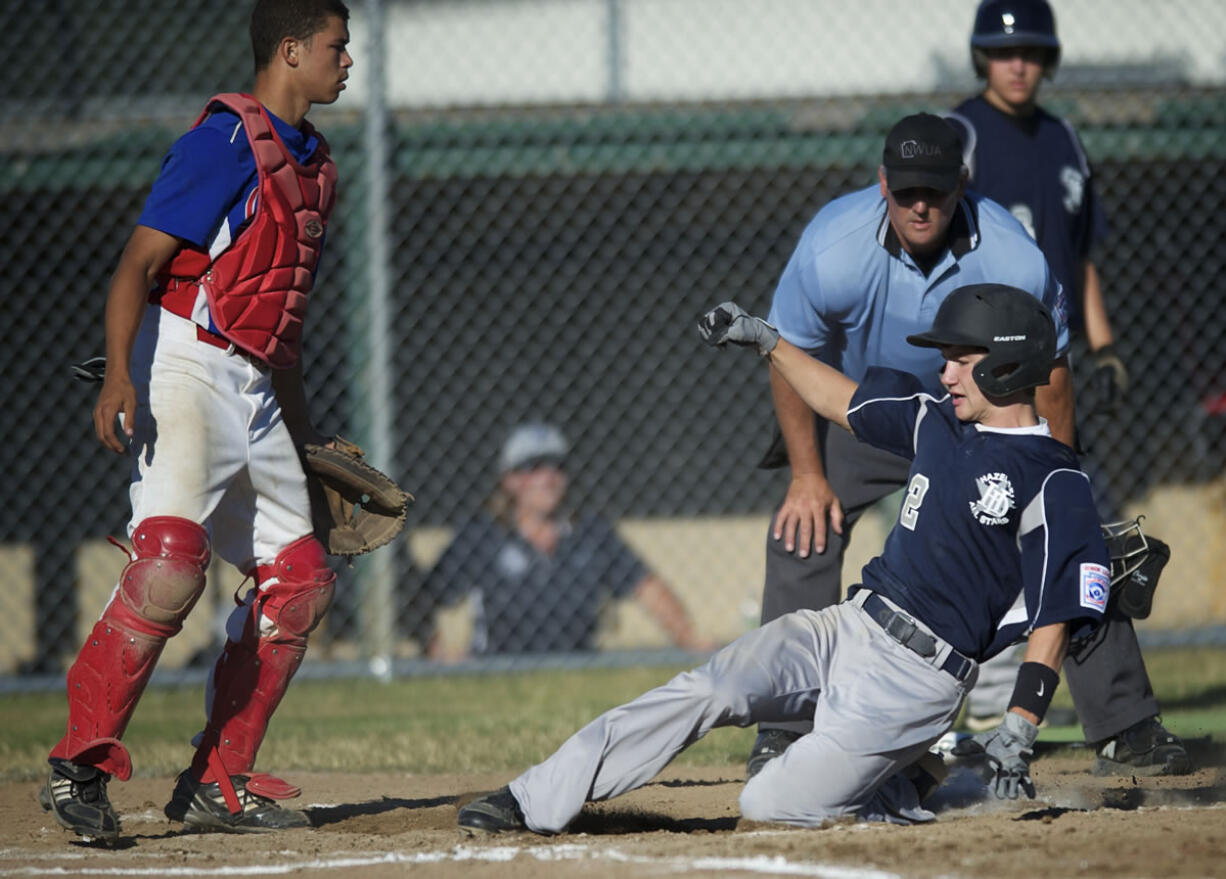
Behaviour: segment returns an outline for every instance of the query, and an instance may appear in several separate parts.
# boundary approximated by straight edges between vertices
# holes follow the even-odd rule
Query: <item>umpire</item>
[[[917,375],[939,396],[939,359],[905,339],[930,327],[941,303],[955,288],[976,283],[997,283],[1019,288],[1043,302],[1058,321],[1057,358],[1048,384],[1038,388],[1037,407],[1057,440],[1073,445],[1073,398],[1067,358],[1067,310],[1064,296],[1041,251],[1012,216],[998,204],[967,191],[960,138],[946,119],[919,113],[900,120],[887,134],[877,184],[841,197],[824,206],[806,227],[777,285],[769,319],[785,339],[859,382],[871,366],[888,367]],[[843,430],[830,431],[773,368],[771,385],[780,432],[761,466],[791,466],[791,482],[768,533],[762,624],[795,610],[823,608],[840,601],[842,560],[854,524],[872,504],[904,485],[908,472],[907,460],[860,442]],[[761,724],[746,768],[750,778],[807,730],[805,724]]]

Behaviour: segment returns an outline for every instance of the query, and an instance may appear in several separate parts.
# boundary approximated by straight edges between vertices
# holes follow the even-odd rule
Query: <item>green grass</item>
[[[1211,737],[1219,743],[1226,739],[1226,648],[1153,648],[1145,652],[1146,664],[1154,691],[1160,703],[1164,725],[1173,732],[1187,739]],[[1077,742],[1083,740],[1080,726],[1043,729],[1040,738],[1052,742]],[[1073,705],[1067,688],[1062,685],[1052,703],[1067,706]]]
[[[402,771],[416,774],[520,770],[546,756],[572,733],[603,711],[666,681],[678,669],[633,668],[404,679],[385,684],[369,679],[328,681],[304,680],[294,683],[275,716],[260,754],[260,766],[269,770]],[[139,775],[166,775],[180,771],[191,756],[190,739],[204,724],[202,687],[156,688],[147,690],[124,737]],[[66,699],[61,692],[0,696],[0,780],[34,779],[42,776],[47,751],[64,733]],[[753,737],[748,730],[728,730],[710,737],[681,757],[686,764],[707,765],[742,761]]]
[[[270,771],[313,770],[361,772],[394,771],[423,774],[515,771],[541,760],[577,729],[601,712],[667,680],[678,668],[633,668],[406,679],[384,684],[373,680],[299,681],[291,689],[276,716],[260,755],[260,767]],[[1226,650],[1219,648],[1150,650],[1146,661],[1169,728],[1184,737],[1226,739]],[[203,726],[203,688],[151,688],[145,695],[125,737],[139,775],[170,775],[182,769],[190,755],[189,738]],[[63,734],[66,699],[62,693],[0,696],[0,780],[21,780],[41,778],[47,749]],[[751,730],[717,730],[678,758],[682,765],[741,765],[752,741]],[[1080,739],[1079,727],[1044,730],[1044,738],[1055,741]],[[1056,704],[1071,704],[1063,687]]]

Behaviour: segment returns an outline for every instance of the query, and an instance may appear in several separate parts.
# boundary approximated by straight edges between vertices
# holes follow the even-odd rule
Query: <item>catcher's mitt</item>
[[[303,463],[310,491],[315,534],[330,555],[353,556],[367,553],[390,542],[405,527],[408,503],[414,499],[390,478],[364,461],[362,448],[338,436],[334,438],[332,447],[307,443],[303,451]]]
[[[1143,619],[1149,616],[1154,595],[1160,575],[1170,556],[1170,548],[1165,542],[1144,534],[1140,526],[1141,516],[1133,520],[1104,524],[1101,529],[1111,558],[1111,591],[1120,611],[1135,619]]]

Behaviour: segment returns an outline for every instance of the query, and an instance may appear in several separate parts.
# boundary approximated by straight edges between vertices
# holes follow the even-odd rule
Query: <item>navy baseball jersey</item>
[[[938,263],[926,274],[902,247],[888,220],[885,200],[876,184],[834,200],[819,211],[803,233],[777,285],[769,317],[784,338],[859,382],[870,366],[888,366],[919,376],[934,395],[942,393],[937,376],[942,365],[939,350],[908,345],[906,335],[928,331],[943,299],[956,288],[970,284],[991,282],[1019,287],[1046,304],[1056,320],[1058,353],[1066,353],[1068,342],[1063,293],[1038,247],[1022,228],[1002,207],[977,195],[968,195],[958,206],[950,228],[950,242]]]
[[[1108,230],[1105,213],[1096,194],[1091,169],[1083,147],[1070,124],[1038,107],[1033,115],[1023,118],[1011,116],[995,108],[980,95],[963,102],[947,117],[963,136],[964,156],[973,189],[1006,207],[1035,239],[1070,300],[1070,324],[1075,331],[1082,327],[1081,300],[1082,276],[1080,266]]]
[[[888,537],[883,552],[863,569],[864,586],[893,600],[966,655],[983,661],[1038,627],[1067,621],[1073,623],[1073,633],[1102,619],[1109,590],[1109,559],[1088,481],[1071,450],[1051,437],[1044,421],[1034,428],[999,429],[959,421],[947,394],[934,399],[914,376],[887,369],[871,368],[853,398],[847,415],[858,439],[913,461],[898,520]]]

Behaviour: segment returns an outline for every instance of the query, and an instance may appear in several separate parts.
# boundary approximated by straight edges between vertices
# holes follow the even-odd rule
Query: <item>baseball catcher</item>
[[[60,825],[81,837],[109,844],[120,838],[120,816],[107,795],[107,783],[132,777],[132,758],[122,738],[168,640],[178,634],[205,588],[207,568],[214,557],[233,565],[251,583],[226,622],[227,637],[210,675],[207,720],[163,810],[168,819],[191,831],[251,833],[311,828],[309,815],[279,803],[301,793],[296,786],[254,769],[269,723],[307,651],[308,639],[330,608],[337,580],[326,553],[371,547],[386,530],[334,546],[318,539],[302,449],[323,439],[310,420],[302,376],[302,335],[339,178],[326,139],[305,117],[313,105],[334,103],[344,89],[350,66],[348,9],[342,0],[255,0],[248,17],[255,77],[248,92],[222,92],[207,100],[194,125],[171,145],[112,276],[106,299],[106,362],[88,362],[73,374],[101,381],[92,419],[100,445],[127,458],[131,475],[128,563],[67,674],[68,715],[63,737],[48,753],[49,770],[38,800]],[[363,511],[402,509],[406,497],[337,475],[335,466],[322,478],[346,499],[335,503],[344,524],[359,529]]]

